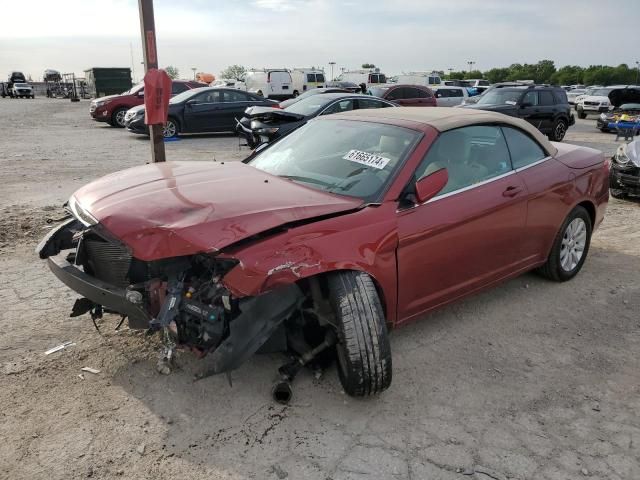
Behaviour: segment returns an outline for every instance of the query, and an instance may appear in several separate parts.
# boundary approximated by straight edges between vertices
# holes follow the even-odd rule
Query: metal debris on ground
[[[84,367],[80,370],[94,374],[99,374],[100,372],[100,370],[89,367]]]
[[[44,352],[45,355],[49,355],[51,354],[67,348],[67,347],[76,345],[76,343],[69,341],[63,343]]]

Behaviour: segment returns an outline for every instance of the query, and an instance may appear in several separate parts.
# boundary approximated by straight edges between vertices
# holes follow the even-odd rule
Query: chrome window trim
[[[507,177],[516,173],[513,169],[505,173],[465,187],[443,194],[434,196],[434,197],[420,205],[422,205],[430,203],[470,190],[490,183]]]
[[[549,160],[553,158],[552,156],[546,156],[546,157],[537,161],[519,168],[515,169],[515,172],[518,173],[527,169],[531,168]]]

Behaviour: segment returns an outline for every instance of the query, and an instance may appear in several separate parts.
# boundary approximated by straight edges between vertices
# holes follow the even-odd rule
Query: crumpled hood
[[[82,208],[94,216],[107,231],[130,248],[134,257],[147,261],[205,252],[214,252],[248,237],[289,223],[357,209],[363,204],[363,200],[322,192],[266,173],[240,162],[167,162],[136,167],[108,175],[81,188],[73,195]]]

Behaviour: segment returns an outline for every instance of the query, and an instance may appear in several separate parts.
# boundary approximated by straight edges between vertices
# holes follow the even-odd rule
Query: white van
[[[291,75],[293,83],[293,96],[296,97],[310,89],[327,87],[324,74],[324,71],[316,69],[295,68],[291,71]]]
[[[437,72],[433,72],[429,73],[425,72],[409,72],[409,73],[398,76],[398,83],[400,84],[419,85],[429,87],[440,85],[442,82],[441,78]]]
[[[386,74],[380,73],[379,69],[374,70],[359,70],[343,72],[336,80],[339,81],[343,81],[352,82],[358,85],[366,84],[367,88],[387,83]]]
[[[262,70],[249,70],[246,74],[244,83],[247,91],[267,98],[280,99],[287,99],[293,97],[293,84],[290,72],[286,69],[266,69]]]

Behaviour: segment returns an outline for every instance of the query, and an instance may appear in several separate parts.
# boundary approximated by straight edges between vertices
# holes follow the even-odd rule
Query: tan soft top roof
[[[444,107],[397,107],[399,108],[366,109],[336,114],[341,117],[392,119],[420,123],[431,126],[441,132],[461,127],[486,123],[501,123],[514,126],[526,131],[541,144],[548,154],[553,156],[557,155],[557,150],[547,138],[537,129],[525,120],[495,112],[476,109]]]

